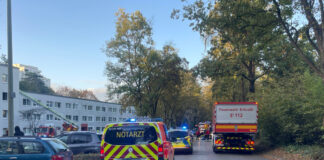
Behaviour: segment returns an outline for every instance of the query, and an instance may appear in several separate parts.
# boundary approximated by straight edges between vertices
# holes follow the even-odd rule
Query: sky
[[[67,86],[78,89],[89,89],[93,91],[100,100],[105,100],[106,86],[108,82],[107,78],[104,73],[105,68],[105,64],[109,59],[102,50],[107,42],[114,36],[116,19],[115,13],[121,8],[130,13],[139,10],[148,19],[152,21],[153,35],[156,49],[161,49],[164,44],[173,43],[179,51],[179,56],[186,59],[189,63],[190,68],[196,65],[199,61],[206,53],[205,47],[203,41],[198,32],[193,31],[189,26],[189,22],[179,20],[171,19],[170,16],[173,9],[179,9],[185,4],[178,0],[12,0],[13,59],[13,63],[29,65],[37,67],[42,71],[42,75],[51,79],[51,85],[54,89],[60,86]],[[0,54],[7,54],[6,5],[6,0],[0,0]]]

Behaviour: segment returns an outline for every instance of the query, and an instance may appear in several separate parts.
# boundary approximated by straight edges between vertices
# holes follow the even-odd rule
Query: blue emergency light
[[[136,122],[136,119],[135,118],[131,118],[130,121],[131,122]]]
[[[188,128],[185,126],[183,126],[182,129],[186,130]]]

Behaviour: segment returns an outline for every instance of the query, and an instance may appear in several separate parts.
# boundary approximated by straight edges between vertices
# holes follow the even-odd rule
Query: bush
[[[260,103],[259,114],[259,128],[261,141],[269,143],[272,145],[284,144],[320,144],[320,140],[323,135],[323,131],[322,127],[324,114],[323,115],[324,105],[324,86],[322,81],[320,78],[313,76],[307,71],[304,75],[295,75],[294,77],[286,78],[281,78],[279,81],[263,86],[262,94],[258,95],[257,99]]]
[[[324,148],[322,146],[316,145],[290,145],[285,147],[284,146],[285,151],[289,153],[297,153],[302,155],[305,156],[309,157],[314,160],[324,160]]]

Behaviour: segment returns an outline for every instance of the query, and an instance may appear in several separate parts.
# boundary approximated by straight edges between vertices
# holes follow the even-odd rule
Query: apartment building
[[[122,121],[135,116],[135,111],[134,107],[123,108],[120,104],[84,99],[70,97],[24,92],[27,95],[44,105],[45,105],[65,118],[70,120],[77,124],[79,128],[85,127],[90,131],[95,131],[102,132],[106,124]],[[14,67],[13,80],[14,78],[14,91],[16,95],[14,99],[14,124],[20,126],[27,136],[31,134],[31,125],[42,126],[52,126],[59,132],[63,130],[62,125],[65,121],[43,107],[39,105],[27,97],[20,93],[18,85],[19,85],[19,72],[18,68]],[[1,79],[0,86],[2,97],[0,104],[2,115],[0,118],[0,136],[6,133],[8,126],[8,101],[7,88],[8,90],[7,69],[7,65],[0,65],[0,71]],[[32,115],[32,120],[27,120],[28,113]]]

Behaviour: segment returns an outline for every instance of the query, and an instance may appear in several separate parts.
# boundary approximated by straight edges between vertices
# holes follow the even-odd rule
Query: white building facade
[[[99,101],[75,98],[62,96],[41,94],[25,92],[24,93],[50,108],[65,118],[72,121],[78,125],[80,130],[82,126],[86,126],[87,130],[92,131],[102,132],[106,124],[124,121],[129,118],[135,117],[135,111],[134,107],[128,107],[125,109],[119,104]],[[19,93],[19,72],[18,68],[14,67],[14,91],[17,95],[14,99],[14,122],[15,126],[18,126],[28,135],[32,134],[30,128],[31,123],[37,126],[52,126],[59,132],[63,130],[62,125],[65,121],[43,107],[37,104],[22,94]],[[7,70],[8,70],[6,65],[0,65],[1,82],[0,86],[2,97],[0,104],[2,115],[0,119],[0,136],[5,134],[8,127],[8,98],[6,94],[8,89]],[[26,113],[32,110],[36,110],[33,114],[33,122],[26,120]]]

